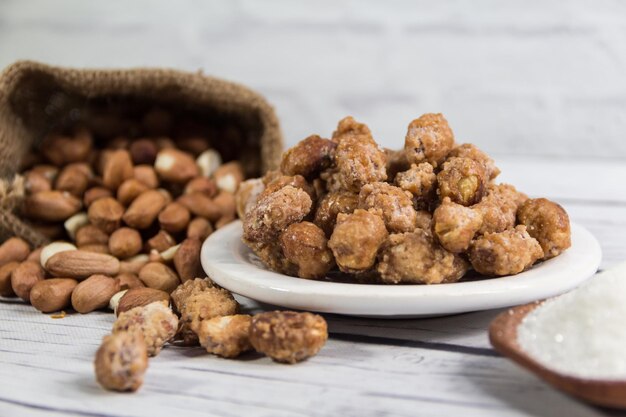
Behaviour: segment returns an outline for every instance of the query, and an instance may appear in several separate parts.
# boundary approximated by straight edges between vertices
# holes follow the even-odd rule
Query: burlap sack
[[[30,61],[20,61],[8,67],[0,76],[0,241],[14,235],[22,237],[34,245],[45,243],[47,239],[15,215],[24,192],[21,180],[15,176],[22,160],[42,139],[50,131],[74,124],[108,124],[97,112],[104,108],[119,108],[121,112],[134,112],[156,106],[185,115],[189,114],[199,123],[212,124],[227,120],[246,134],[240,142],[217,144],[233,154],[227,159],[237,158],[239,154],[246,153],[248,164],[255,167],[253,174],[259,174],[278,165],[282,147],[282,137],[277,118],[272,108],[262,96],[244,86],[196,73],[188,73],[174,70],[160,69],[88,70],[54,67]],[[120,125],[120,134],[133,134]]]

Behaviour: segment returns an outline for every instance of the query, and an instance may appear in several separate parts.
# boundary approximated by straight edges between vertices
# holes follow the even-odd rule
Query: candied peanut
[[[468,143],[466,144],[462,144],[452,149],[448,155],[448,158],[456,157],[469,158],[483,165],[486,176],[489,180],[493,180],[500,174],[500,170],[495,164],[494,160],[476,146],[473,144]]]
[[[278,243],[250,242],[251,241],[243,240],[248,246],[259,258],[263,264],[267,266],[271,270],[276,271],[287,275],[294,276],[298,275],[297,265],[289,261],[282,252],[282,249]]]
[[[414,120],[409,124],[405,140],[405,149],[408,162],[417,164],[426,161],[436,167],[441,164],[454,145],[454,135],[445,118],[440,114],[427,113]]]
[[[192,294],[187,298],[181,310],[181,319],[192,331],[197,332],[199,324],[204,320],[220,316],[224,316],[236,314],[239,309],[239,304],[228,290],[214,286]]]
[[[566,211],[558,204],[544,198],[529,199],[520,206],[517,212],[517,218],[519,223],[527,227],[528,234],[537,240],[541,246],[544,253],[543,259],[547,259],[555,257],[571,246],[571,235],[569,218]]]
[[[438,193],[440,198],[450,197],[452,201],[465,206],[469,206],[478,203],[482,198],[485,192],[487,181],[483,165],[469,158],[450,158],[443,164],[442,169],[437,175],[438,187]]]
[[[337,222],[328,244],[332,251],[339,269],[344,272],[355,273],[369,270],[374,266],[378,250],[387,238],[388,234],[380,211],[374,213],[357,208],[352,214],[338,214]]]
[[[267,183],[264,190],[260,194],[259,199],[289,185],[290,186],[301,189],[307,193],[313,201],[316,199],[316,195],[315,190],[312,185],[308,183],[304,177],[300,175],[291,176],[283,175],[279,175]]]
[[[242,353],[252,349],[249,336],[251,321],[250,315],[230,315],[217,317],[202,321],[198,329],[198,335],[199,343],[209,352],[225,358],[233,358],[238,356]]]
[[[301,175],[306,178],[309,179],[317,175],[322,170],[330,166],[333,158],[333,152],[337,144],[329,139],[324,139],[317,135],[311,135],[298,143],[283,154],[281,164],[281,170],[283,174],[292,176],[297,175]]]
[[[157,301],[144,306],[140,306],[124,312],[120,313],[112,328],[112,333],[140,331],[142,335],[147,348],[147,352],[149,356],[156,356],[167,342],[173,338],[178,327],[178,318],[167,305],[166,301]]]
[[[474,269],[483,275],[496,276],[513,275],[521,272],[533,265],[533,263],[543,257],[543,251],[538,241],[529,235],[525,226],[519,225],[514,228],[497,233],[487,233],[472,242],[469,252],[469,259]]]
[[[314,224],[309,222],[293,223],[285,229],[280,236],[280,243],[283,253],[287,260],[297,266],[297,277],[309,279],[317,279],[325,277],[328,272],[334,265],[334,261],[332,253],[328,247],[328,241],[323,230]]]
[[[324,345],[328,337],[327,325],[323,317],[310,313],[299,313],[291,311],[275,311],[261,313],[253,316],[250,328],[250,341],[255,350],[265,354],[278,362],[288,363],[292,364],[306,359],[317,354]]]
[[[124,331],[108,335],[104,337],[101,345],[96,354],[94,363],[96,378],[97,382],[103,387],[110,390],[119,391],[135,391],[143,384],[143,377],[148,365],[148,361],[147,348],[141,333],[132,331],[128,332]]]
[[[430,207],[435,199],[437,186],[437,176],[432,165],[427,162],[423,162],[417,165],[412,163],[410,169],[398,173],[395,178],[395,184],[402,189],[410,192],[413,196],[417,207],[426,209]]]
[[[449,252],[436,243],[430,234],[421,229],[416,229],[412,232],[390,235],[381,250],[379,263],[377,269],[381,276],[380,280],[384,283],[395,284],[401,283],[424,284],[437,284],[446,282],[456,282],[467,272],[468,264],[459,256]]]
[[[433,214],[433,231],[439,242],[446,250],[454,253],[458,253],[466,251],[475,235],[482,225],[482,215],[478,212],[470,208],[454,203],[447,196]]]
[[[173,306],[175,311],[180,313],[183,309],[189,297],[210,288],[218,286],[209,278],[194,278],[196,279],[191,279],[181,284],[170,294]]]
[[[315,224],[324,230],[326,236],[330,237],[335,226],[338,213],[350,214],[358,207],[359,195],[355,193],[346,191],[329,192],[318,202],[314,220]]]
[[[296,223],[304,219],[310,212],[312,205],[312,201],[309,195],[301,189],[288,185],[270,194],[260,197],[257,202],[246,215],[244,223],[244,239],[254,242],[264,242],[268,243],[273,242],[284,229],[292,223]]]
[[[337,181],[343,188],[350,191],[357,192],[366,184],[372,182],[383,181],[387,179],[386,168],[386,155],[378,146],[370,135],[355,135],[349,134],[342,136],[335,152],[335,161],[337,173]]]
[[[501,232],[514,227],[516,219],[516,213],[519,207],[528,197],[524,194],[516,190],[512,185],[506,184],[500,184],[496,185],[490,185],[488,189],[488,194],[477,204],[470,208],[480,213],[483,220],[480,228],[478,234]]]
[[[411,231],[416,227],[417,213],[413,206],[412,197],[411,193],[389,184],[382,182],[376,182],[365,185],[361,190],[359,194],[359,208],[364,209],[380,209],[387,228],[390,232],[400,232]]]

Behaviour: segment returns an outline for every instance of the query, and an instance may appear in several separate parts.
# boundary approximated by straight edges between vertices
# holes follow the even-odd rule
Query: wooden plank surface
[[[306,362],[292,366],[276,364],[265,358],[251,353],[240,360],[225,360],[204,353],[202,349],[168,347],[158,357],[151,359],[144,386],[135,395],[104,392],[93,379],[92,359],[101,339],[110,329],[113,319],[110,313],[76,314],[55,320],[15,300],[0,300],[0,417],[27,416],[229,416],[376,416],[455,415],[461,413],[465,416],[596,416],[625,414],[587,406],[558,392],[494,352],[488,343],[486,329],[499,310],[428,319],[378,320],[326,315],[331,337],[319,355]],[[561,161],[553,166],[545,161],[513,160],[499,163],[506,175],[503,179],[534,195],[544,195],[558,199],[565,206],[573,220],[590,229],[600,241],[604,254],[602,269],[626,259],[626,187],[599,186],[603,178],[626,178],[626,169],[617,163],[593,165],[593,176],[580,161]],[[567,175],[568,181],[558,181],[559,188],[552,189],[545,175],[546,170],[553,176]],[[247,309],[254,311],[271,307],[241,299]]]

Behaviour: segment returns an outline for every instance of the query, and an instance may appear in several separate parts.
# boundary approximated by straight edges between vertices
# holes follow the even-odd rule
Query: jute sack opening
[[[135,137],[146,133],[141,130],[141,119],[136,124],[132,120],[135,115],[140,119],[145,112],[155,108],[189,119],[190,123],[205,126],[217,126],[224,129],[234,128],[238,134],[233,137],[219,136],[211,144],[222,153],[225,160],[241,159],[251,175],[259,175],[278,166],[282,149],[282,137],[278,120],[272,108],[261,95],[241,85],[196,73],[164,69],[140,69],[100,70],[60,68],[30,61],[20,61],[6,68],[0,76],[0,242],[11,236],[20,236],[37,247],[48,240],[19,217],[19,205],[24,194],[23,183],[16,174],[24,159],[30,157],[46,134],[77,125],[88,126],[93,132],[97,143],[117,136]]]

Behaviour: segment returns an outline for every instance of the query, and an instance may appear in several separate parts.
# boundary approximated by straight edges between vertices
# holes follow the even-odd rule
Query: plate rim
[[[601,249],[598,241],[587,229],[571,221],[572,237],[572,247],[562,254],[518,275],[455,283],[431,285],[414,284],[396,285],[344,283],[308,280],[281,274],[262,268],[244,259],[241,250],[252,253],[241,241],[241,221],[238,220],[215,232],[204,241],[201,250],[201,263],[204,269],[217,283],[233,292],[261,302],[292,308],[348,315],[376,317],[414,317],[451,314],[512,306],[554,296],[570,290],[592,276],[599,267],[601,259]],[[545,275],[558,274],[560,278],[545,282]],[[247,274],[262,275],[261,279],[244,276]],[[568,273],[574,277],[567,281],[562,277]],[[352,305],[358,301],[376,305]],[[282,301],[277,302],[278,293],[282,295]],[[338,305],[342,301],[348,305]],[[402,305],[394,305],[400,301]]]

